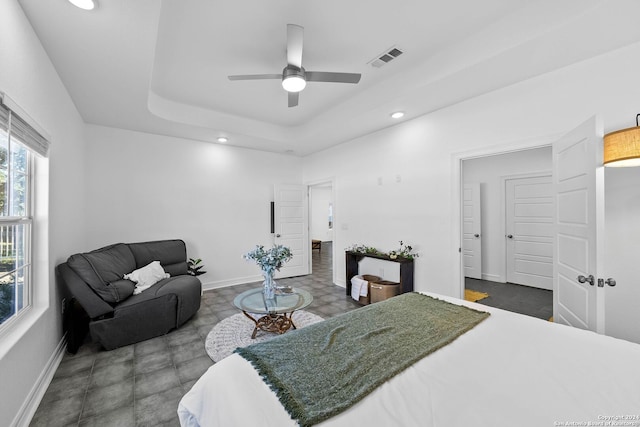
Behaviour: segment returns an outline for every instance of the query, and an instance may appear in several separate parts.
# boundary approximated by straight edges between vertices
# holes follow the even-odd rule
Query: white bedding
[[[490,312],[491,316],[450,344],[426,357],[377,389],[365,399],[341,414],[317,425],[324,427],[385,426],[456,427],[481,426],[491,427],[502,426],[536,427],[570,425],[615,425],[640,426],[640,345],[464,301],[431,294],[435,297],[481,310]],[[212,366],[180,401],[178,412],[182,426],[223,427],[260,425],[278,427],[297,426],[247,360],[235,354]]]

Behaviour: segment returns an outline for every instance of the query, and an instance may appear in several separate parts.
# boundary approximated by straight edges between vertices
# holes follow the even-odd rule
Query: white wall
[[[202,258],[207,274],[200,276],[204,286],[210,288],[258,280],[261,276],[257,266],[242,259],[241,255],[253,249],[256,244],[272,245],[273,240],[270,230],[270,203],[273,199],[273,184],[301,184],[300,160],[296,157],[175,138],[90,125],[87,129],[87,185],[91,190],[87,196],[87,208],[86,215],[89,219],[86,250],[117,242],[132,242],[171,238],[179,238],[185,240],[189,257]]]
[[[5,92],[43,128],[51,135],[52,143],[49,161],[38,161],[39,187],[38,202],[49,203],[49,212],[37,212],[35,223],[37,242],[45,244],[35,252],[34,291],[34,310],[15,328],[0,337],[0,377],[3,385],[0,389],[0,425],[7,426],[13,422],[26,421],[31,416],[27,412],[36,408],[38,398],[35,394],[39,381],[45,381],[45,370],[62,338],[59,294],[55,285],[54,266],[62,261],[78,247],[84,245],[85,221],[83,123],[59,77],[17,2],[13,0],[0,1],[0,91]]]
[[[328,220],[329,206],[332,202],[332,186],[311,186],[309,193],[309,203],[310,207],[309,211],[310,215],[310,222],[309,226],[310,230],[310,238],[323,241],[333,241],[333,233],[332,229],[329,229]]]
[[[503,230],[504,212],[504,182],[502,178],[515,175],[539,172],[551,172],[552,167],[551,146],[498,155],[486,156],[463,161],[463,182],[468,183],[481,183],[481,217],[482,279],[500,282],[505,282],[506,264],[504,247],[505,243]]]
[[[606,297],[605,301],[606,313],[605,334],[614,336],[640,343],[640,262],[640,168],[605,168],[605,192],[606,196],[605,211],[606,228],[605,245],[605,270],[601,276],[605,278],[614,278],[617,282],[616,286],[612,288],[605,286]]]
[[[531,144],[570,130],[595,113],[600,113],[607,131],[632,126],[637,112],[640,87],[636,83],[640,60],[640,43],[470,100],[403,123],[304,158],[304,180],[311,181],[327,176],[335,177],[335,202],[336,222],[334,238],[336,253],[336,282],[344,285],[344,258],[339,252],[354,243],[364,243],[384,250],[393,249],[401,239],[413,245],[421,255],[416,261],[416,290],[432,291],[455,296],[460,296],[460,283],[456,280],[460,265],[459,242],[453,242],[452,237],[459,226],[453,221],[458,189],[453,188],[457,178],[452,173],[454,162],[463,153],[502,149],[509,144]],[[625,296],[640,301],[640,286],[625,286]],[[637,322],[616,326],[617,331],[637,328]],[[369,165],[365,173],[351,166],[356,163]],[[626,264],[619,267],[621,272],[635,266]],[[633,222],[628,225],[636,230],[640,225]],[[400,175],[401,183],[396,183],[395,176]],[[382,185],[378,185],[378,177],[382,178]],[[615,251],[624,251],[624,245]]]

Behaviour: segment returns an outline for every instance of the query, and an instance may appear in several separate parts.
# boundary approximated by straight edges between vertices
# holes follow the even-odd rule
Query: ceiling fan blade
[[[307,81],[322,82],[347,83],[355,84],[359,82],[362,74],[354,73],[324,72],[311,71],[306,71],[305,76]]]
[[[299,92],[288,92],[288,107],[293,107],[298,106],[299,96]]]
[[[293,24],[287,24],[287,60],[288,64],[302,69],[303,36],[304,30],[301,26]]]
[[[228,76],[228,79],[233,81],[238,80],[251,80],[274,79],[282,79],[282,74],[259,74],[255,75],[232,75]]]

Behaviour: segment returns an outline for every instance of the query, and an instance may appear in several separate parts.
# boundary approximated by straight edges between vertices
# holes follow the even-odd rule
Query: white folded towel
[[[352,287],[351,291],[351,295],[354,300],[358,301],[361,296],[368,296],[368,281],[364,280],[361,276],[354,276],[351,280]]]

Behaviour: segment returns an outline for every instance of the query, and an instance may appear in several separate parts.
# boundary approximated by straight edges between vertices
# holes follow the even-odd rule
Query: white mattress
[[[483,426],[490,427],[503,426],[536,427],[570,425],[606,425],[607,420],[625,424],[608,424],[640,426],[640,345],[464,301],[431,294],[436,297],[491,313],[490,317],[452,343],[426,357],[377,389],[365,399],[341,414],[317,425],[324,427],[389,426],[453,427]],[[182,426],[221,427],[261,425],[277,427],[296,426],[273,393],[246,360],[234,354],[211,367],[180,401],[178,412]]]

